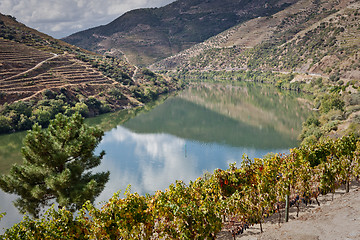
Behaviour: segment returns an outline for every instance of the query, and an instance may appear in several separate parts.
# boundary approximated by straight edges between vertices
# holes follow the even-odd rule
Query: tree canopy
[[[37,217],[42,207],[52,204],[55,200],[60,206],[65,207],[72,211],[80,208],[89,199],[92,203],[98,195],[102,192],[109,177],[109,172],[92,173],[90,170],[99,165],[105,153],[103,150],[98,156],[93,153],[100,142],[104,134],[102,130],[85,125],[84,120],[78,112],[69,117],[61,114],[56,115],[55,119],[51,121],[48,128],[44,129],[36,123],[25,138],[22,150],[23,160],[23,165],[14,164],[9,174],[0,176],[0,187],[6,192],[16,194],[20,196],[15,202],[15,206],[22,212],[28,212]]]

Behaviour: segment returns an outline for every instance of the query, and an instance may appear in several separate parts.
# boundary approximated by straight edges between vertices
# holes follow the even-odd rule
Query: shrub
[[[11,119],[8,117],[0,115],[0,133],[6,133],[10,132],[11,128]]]
[[[345,105],[345,103],[338,94],[327,94],[321,99],[321,103],[320,110],[321,112],[326,113],[330,111],[332,109],[338,109],[343,111],[343,109]]]

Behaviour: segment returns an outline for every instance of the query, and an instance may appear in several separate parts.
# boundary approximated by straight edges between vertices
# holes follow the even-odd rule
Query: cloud
[[[57,38],[65,37],[75,32],[105,24],[110,22],[124,13],[133,9],[149,7],[161,7],[175,0],[60,0],[0,0],[0,12],[4,14],[9,14],[15,17],[21,22],[33,28]]]

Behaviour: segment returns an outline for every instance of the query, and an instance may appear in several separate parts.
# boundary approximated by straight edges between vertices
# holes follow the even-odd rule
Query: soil
[[[236,236],[236,240],[286,240],[290,239],[295,240],[351,240],[360,239],[360,187],[359,182],[354,182],[349,193],[345,193],[344,188],[340,188],[333,194],[329,194],[319,197],[320,207],[314,202],[307,206],[301,204],[299,217],[296,216],[296,207],[291,208],[289,222],[278,224],[278,213],[267,219],[263,225],[264,232],[261,234],[259,224],[253,226],[240,235]],[[229,232],[224,230],[219,234],[217,239],[221,240],[234,239]]]

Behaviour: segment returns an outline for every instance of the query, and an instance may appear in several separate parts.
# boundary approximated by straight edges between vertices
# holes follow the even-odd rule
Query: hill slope
[[[360,65],[358,60],[360,41],[360,24],[359,1],[342,0],[338,1],[316,1],[302,0],[285,9],[269,17],[257,18],[236,26],[208,40],[178,54],[154,64],[149,68],[156,70],[173,70],[177,69],[196,70],[227,70],[248,69],[305,72],[326,75],[336,74],[348,79],[360,79]]]
[[[140,65],[146,65],[177,53],[182,50],[186,49],[195,44],[203,41],[241,22],[260,16],[266,16],[275,13],[298,0],[272,0],[268,1],[262,0],[205,0],[178,0],[173,3],[160,8],[133,10],[123,15],[109,24],[80,32],[64,38],[65,41],[80,47],[101,53],[110,53],[116,56],[126,55],[132,63]]]
[[[178,83],[167,78],[157,75],[146,69],[140,69],[130,64],[124,59],[117,59],[98,55],[52,38],[20,23],[10,16],[0,15],[0,105],[0,133],[15,130],[27,129],[33,122],[38,122],[44,125],[59,112],[70,114],[75,111],[80,111],[85,116],[91,116],[114,110],[138,105],[153,99],[159,95],[175,89],[179,87]]]

